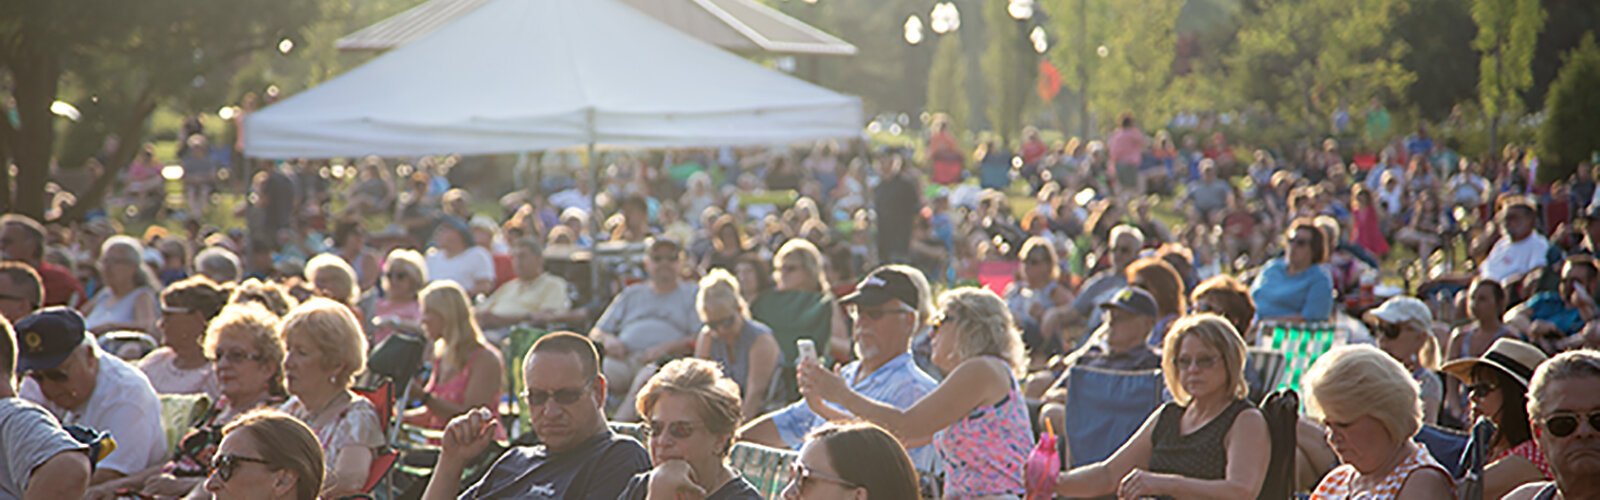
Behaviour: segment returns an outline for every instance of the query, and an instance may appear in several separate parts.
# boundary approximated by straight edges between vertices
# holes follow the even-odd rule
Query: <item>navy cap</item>
[[[893,268],[881,267],[872,272],[858,284],[854,292],[840,299],[842,304],[851,304],[875,306],[892,299],[898,300],[915,309],[919,308],[921,303],[921,294],[912,278],[904,272]]]
[[[19,350],[17,369],[20,374],[37,370],[47,370],[56,368],[80,345],[84,343],[86,338],[84,318],[76,311],[65,307],[53,307],[37,311],[14,324]]]
[[[1101,308],[1116,308],[1143,315],[1155,317],[1159,315],[1159,309],[1154,297],[1148,292],[1138,287],[1125,287],[1114,295],[1109,301],[1100,305]]]

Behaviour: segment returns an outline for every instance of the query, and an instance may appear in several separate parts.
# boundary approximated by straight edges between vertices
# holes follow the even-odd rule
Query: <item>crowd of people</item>
[[[1017,146],[993,139],[968,152],[948,125],[937,119],[921,152],[854,144],[605,155],[603,165],[565,169],[560,153],[538,159],[519,189],[493,189],[465,174],[459,158],[363,159],[353,166],[301,161],[262,166],[242,180],[241,227],[207,227],[201,217],[228,187],[197,133],[183,165],[198,164],[181,230],[152,226],[136,237],[112,216],[44,224],[20,214],[0,215],[0,372],[0,497],[340,498],[370,494],[394,441],[393,421],[440,432],[431,476],[415,479],[424,498],[762,498],[729,459],[736,442],[794,451],[785,498],[1148,498],[1446,498],[1467,490],[1483,498],[1589,498],[1600,490],[1600,302],[1600,202],[1590,164],[1561,181],[1539,183],[1537,157],[1516,148],[1472,159],[1420,128],[1405,136],[1358,146],[1327,138],[1283,150],[1238,148],[1203,122],[1149,136],[1127,115],[1105,139],[1048,143],[1031,128]],[[1259,365],[1284,326],[1332,332],[1335,344],[1290,381]],[[406,397],[392,405],[371,391],[368,355],[402,340],[423,345],[426,366],[414,379],[392,381]],[[1136,416],[1085,403],[1088,391],[1135,401],[1143,392],[1102,381],[1119,374],[1149,375],[1156,399]],[[191,429],[165,428],[163,397],[201,393],[210,407]],[[1426,436],[1471,434],[1481,462],[1443,451]],[[155,160],[145,154],[127,168],[127,189],[146,192]],[[1305,409],[1282,418],[1266,405],[1293,386]],[[1124,431],[1074,436],[1086,415]],[[642,426],[644,443],[611,428],[624,421]]]

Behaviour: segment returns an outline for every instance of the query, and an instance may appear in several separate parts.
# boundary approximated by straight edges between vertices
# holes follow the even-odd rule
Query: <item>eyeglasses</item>
[[[60,383],[68,381],[69,375],[61,369],[57,368],[56,369],[40,370],[33,370],[26,373],[25,376],[32,379],[36,382],[43,382],[47,381]]]
[[[797,498],[804,493],[805,485],[812,480],[817,480],[834,483],[849,489],[857,489],[863,486],[836,476],[820,473],[809,468],[799,461],[792,462],[789,487],[784,490],[784,498]]]
[[[678,259],[678,253],[672,253],[670,254],[651,254],[650,259],[656,262],[672,262]]]
[[[695,428],[692,422],[682,421],[666,423],[658,421],[651,421],[642,425],[642,429],[650,439],[657,439],[664,435],[670,435],[676,439],[688,439],[694,435]]]
[[[1580,418],[1579,414],[1565,413],[1549,417],[1543,420],[1543,427],[1550,431],[1554,436],[1563,438],[1571,435],[1578,430]],[[1589,426],[1592,430],[1600,432],[1600,412],[1587,413],[1583,420],[1587,420]]]
[[[1305,238],[1293,238],[1289,240],[1290,244],[1296,246],[1309,247],[1312,243],[1311,239]]]
[[[226,351],[217,351],[214,355],[213,361],[218,362],[224,360],[234,363],[241,363],[247,361],[258,362],[262,362],[266,360],[266,356],[259,353],[249,353],[238,350],[230,350]]]
[[[531,407],[535,407],[544,406],[552,397],[558,405],[568,405],[577,402],[583,395],[590,384],[586,382],[583,386],[576,388],[562,389],[554,391],[538,391],[531,389],[526,390],[522,396],[526,402]]]
[[[1401,325],[1392,323],[1377,322],[1373,325],[1373,329],[1382,336],[1390,340],[1396,339],[1403,333],[1403,329]]]
[[[715,320],[709,320],[705,322],[705,325],[716,330],[720,330],[734,326],[739,319],[739,315],[731,315]]]
[[[863,317],[873,321],[877,321],[887,315],[895,314],[912,313],[917,311],[903,306],[898,308],[884,309],[863,309],[856,307],[850,307],[847,311],[851,318],[858,321]]]
[[[212,470],[212,474],[216,475],[221,481],[226,482],[230,480],[238,466],[242,463],[246,462],[262,464],[274,469],[278,469],[269,462],[263,459],[242,456],[229,454],[225,454],[214,458],[211,465]]]
[[[1484,398],[1498,389],[1498,386],[1494,384],[1485,382],[1467,385],[1469,396],[1473,398]]]
[[[1196,356],[1197,357],[1181,356],[1175,360],[1175,367],[1180,370],[1192,367],[1204,370],[1212,368],[1216,363],[1218,358],[1212,355]]]
[[[407,279],[411,276],[407,273],[402,271],[390,271],[384,274],[388,279],[392,280]]]

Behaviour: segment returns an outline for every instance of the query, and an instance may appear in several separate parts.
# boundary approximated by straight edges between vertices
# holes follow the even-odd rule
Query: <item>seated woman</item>
[[[1453,482],[1446,470],[1423,447],[1412,440],[1422,425],[1422,414],[1417,385],[1403,365],[1386,353],[1368,344],[1335,348],[1319,358],[1303,377],[1307,410],[1326,427],[1325,437],[1342,463],[1322,478],[1310,497],[1314,500],[1354,499],[1389,500],[1434,499],[1454,497]]]
[[[1419,384],[1419,396],[1423,406],[1423,423],[1435,424],[1442,405],[1444,390],[1442,381],[1434,371],[1437,367],[1438,354],[1437,341],[1433,334],[1431,311],[1425,303],[1413,297],[1401,297],[1390,298],[1380,306],[1365,314],[1365,318],[1371,325],[1379,348],[1401,363]]]
[[[111,498],[120,490],[155,496],[181,496],[191,491],[202,482],[210,471],[213,456],[222,437],[219,430],[236,417],[256,408],[276,406],[286,399],[281,368],[285,348],[277,332],[279,318],[257,304],[227,306],[213,320],[205,333],[203,355],[210,358],[220,395],[202,421],[181,440],[176,455],[171,461],[96,487],[89,492],[89,498]]]
[[[770,328],[760,322],[750,319],[748,309],[741,294],[741,288],[734,276],[723,269],[712,269],[700,282],[697,300],[698,311],[705,326],[699,334],[695,347],[695,358],[712,360],[721,365],[723,374],[738,383],[744,398],[739,412],[744,419],[752,419],[764,412],[769,403],[781,403],[778,383],[781,379],[777,372],[783,364],[782,354]]]
[[[993,292],[982,288],[959,288],[944,292],[940,297],[933,335],[933,360],[948,376],[930,393],[904,411],[865,397],[848,387],[843,378],[815,363],[801,363],[799,377],[801,390],[812,410],[832,421],[850,418],[822,401],[835,402],[854,415],[884,427],[913,448],[932,441],[946,462],[945,495],[954,497],[1019,496],[1024,495],[1023,464],[1034,443],[1028,410],[1016,377],[1026,367],[1021,340],[1005,302]]]
[[[1115,494],[1122,498],[1162,497],[1255,498],[1265,480],[1270,452],[1270,439],[1265,419],[1260,412],[1244,400],[1248,391],[1243,373],[1246,350],[1241,337],[1228,320],[1213,314],[1184,316],[1173,325],[1163,347],[1162,368],[1167,388],[1176,401],[1165,404],[1152,413],[1134,435],[1107,460],[1060,473],[1055,490],[1057,495],[1085,497]]]
[[[306,423],[314,432],[323,451],[325,475],[323,485],[324,496],[332,498],[358,493],[368,478],[370,465],[376,450],[384,444],[383,424],[370,401],[352,392],[350,388],[354,380],[365,368],[367,344],[353,313],[342,304],[324,298],[313,298],[291,310],[279,327],[287,349],[283,369],[291,398],[281,409]]]
[[[795,341],[803,337],[814,339],[819,356],[840,360],[850,359],[851,342],[842,310],[824,273],[825,260],[819,249],[807,240],[795,238],[784,243],[773,257],[773,266],[776,289],[760,295],[750,306],[753,318],[771,327],[785,359],[790,363],[797,359]]]
[[[207,324],[215,318],[227,303],[228,291],[202,275],[177,282],[165,288],[160,296],[161,316],[158,320],[163,346],[147,355],[139,362],[139,368],[149,379],[154,389],[160,394],[183,394],[204,393],[214,400],[218,397],[217,380],[212,371],[213,363],[208,360],[203,345],[207,330]]]
[[[906,451],[895,437],[878,426],[864,422],[826,424],[813,431],[808,437],[792,467],[791,478],[782,493],[784,499],[815,500],[854,498],[859,500],[876,499],[912,499],[920,497],[918,475]]]
[[[102,286],[82,307],[86,327],[96,336],[112,331],[129,330],[147,333],[159,338],[159,332],[156,327],[159,312],[158,291],[161,283],[152,270],[144,262],[145,246],[134,238],[120,235],[107,239],[102,245],[98,265]]]
[[[646,383],[637,400],[637,411],[645,418],[653,469],[634,476],[619,496],[619,500],[676,499],[685,496],[715,500],[761,500],[761,494],[727,463],[734,435],[740,421],[740,399],[737,384],[723,375],[717,364],[706,360],[687,358],[670,361]]]
[[[1466,308],[1472,322],[1455,328],[1452,332],[1444,356],[1449,361],[1480,357],[1501,338],[1509,338],[1526,341],[1514,328],[1502,321],[1507,308],[1507,298],[1504,288],[1497,282],[1486,278],[1475,277],[1467,289]],[[1469,403],[1460,383],[1455,378],[1445,380],[1445,411],[1457,417],[1465,417],[1469,412]]]
[[[369,300],[362,300],[364,316],[372,318],[367,332],[373,345],[380,343],[390,335],[398,331],[416,332],[422,321],[423,315],[418,293],[429,281],[424,257],[413,249],[395,249],[389,253],[384,263],[377,293],[370,294]]]
[[[274,410],[258,410],[242,416],[237,421],[223,428],[221,444],[213,461],[212,472],[204,484],[205,490],[217,500],[226,500],[267,497],[301,500],[317,500],[322,489],[322,472],[319,468],[324,459],[316,437],[306,425],[293,417]]]
[[[320,253],[309,259],[304,270],[304,278],[316,295],[336,301],[349,307],[360,316],[359,310],[354,309],[360,292],[355,271],[343,258],[331,253]]]
[[[427,339],[433,342],[433,369],[426,385],[412,388],[412,393],[423,405],[406,411],[407,420],[429,428],[443,429],[450,419],[474,407],[486,407],[495,413],[503,391],[504,368],[500,352],[485,340],[477,324],[468,299],[462,287],[451,281],[440,281],[427,286],[421,293],[423,315],[422,326]]]
[[[1483,498],[1499,498],[1522,484],[1553,479],[1553,475],[1537,442],[1533,439],[1527,407],[1528,378],[1548,358],[1540,349],[1530,344],[1515,339],[1500,339],[1481,356],[1456,360],[1444,365],[1441,369],[1467,386],[1470,400],[1472,417],[1488,417],[1496,427],[1490,442],[1488,460],[1483,473]]]
[[[1333,304],[1333,287],[1330,275],[1321,264],[1326,262],[1330,247],[1325,234],[1309,217],[1294,220],[1287,232],[1287,250],[1285,256],[1269,261],[1251,286],[1251,294],[1257,307],[1257,320],[1297,322],[1313,322],[1328,321],[1331,316]]]

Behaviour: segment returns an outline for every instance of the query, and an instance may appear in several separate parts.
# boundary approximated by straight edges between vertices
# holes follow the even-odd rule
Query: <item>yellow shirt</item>
[[[571,298],[568,293],[568,283],[560,277],[549,273],[543,273],[531,282],[519,279],[507,282],[489,296],[481,307],[495,316],[508,317],[522,317],[532,312],[539,311],[550,312],[565,311],[571,308]]]

